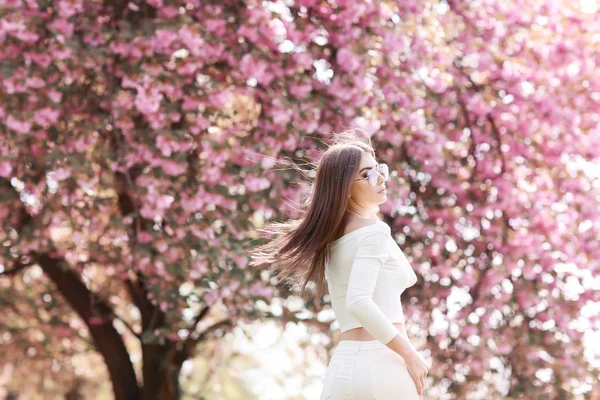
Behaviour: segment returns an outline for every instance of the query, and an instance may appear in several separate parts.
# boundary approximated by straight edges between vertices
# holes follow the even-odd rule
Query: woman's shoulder
[[[344,235],[349,234],[357,230],[370,227],[376,228],[380,228],[387,225],[385,222],[376,217],[372,218],[374,219],[369,220],[354,218],[349,221],[348,222],[344,231]]]
[[[370,233],[375,232],[380,232],[384,234],[389,235],[391,232],[389,225],[383,221],[379,219],[374,219],[374,221],[367,221],[363,220],[358,222],[350,221],[347,226],[343,235],[333,242],[332,245],[336,246],[342,243],[347,242],[354,238],[359,238]]]

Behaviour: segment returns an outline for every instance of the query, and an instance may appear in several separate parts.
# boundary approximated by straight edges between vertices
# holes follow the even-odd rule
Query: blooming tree
[[[438,2],[270,1],[131,0],[6,0],[0,3],[0,180],[1,258],[2,344],[22,351],[1,355],[9,362],[52,366],[56,374],[67,371],[73,354],[91,344],[103,357],[116,399],[176,399],[181,365],[206,338],[222,335],[239,321],[253,319],[275,293],[268,271],[247,268],[246,250],[262,220],[294,217],[305,186],[296,171],[278,171],[278,158],[311,159],[319,150],[319,137],[354,125],[375,136],[379,158],[391,166],[390,197],[381,209],[421,279],[405,296],[406,315],[414,316],[410,334],[432,357],[431,394],[509,398],[567,398],[569,393],[589,391],[598,376],[582,353],[583,329],[598,329],[598,319],[584,319],[586,305],[600,300],[597,292],[585,290],[599,269],[599,182],[587,167],[598,160],[598,40],[600,27],[596,15],[569,4],[538,0],[523,6],[515,1]],[[301,320],[297,313],[284,308],[283,320]],[[141,352],[141,364],[130,361],[135,350]],[[306,305],[313,312],[322,307],[317,300]],[[315,328],[327,330],[328,324],[314,319]]]

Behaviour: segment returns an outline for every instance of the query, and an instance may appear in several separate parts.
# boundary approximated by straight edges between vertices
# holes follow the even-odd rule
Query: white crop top
[[[416,275],[404,254],[392,237],[390,227],[379,219],[376,223],[359,228],[343,236],[331,243],[325,270],[325,275],[333,308],[342,332],[355,328],[362,327],[374,337],[385,344],[392,340],[398,332],[393,323],[404,322],[404,318],[400,296],[405,289],[414,285],[417,281]]]

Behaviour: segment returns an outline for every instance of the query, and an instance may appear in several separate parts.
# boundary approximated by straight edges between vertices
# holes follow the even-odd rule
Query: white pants
[[[334,351],[327,368],[324,380],[321,400],[419,400],[419,396],[414,382],[409,373],[403,358],[378,340],[366,341],[343,340],[339,342]]]

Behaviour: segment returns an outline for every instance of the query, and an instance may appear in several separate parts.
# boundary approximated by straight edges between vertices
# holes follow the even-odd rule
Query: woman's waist
[[[365,328],[361,327],[350,329],[342,333],[340,341],[346,340],[361,341],[371,341],[376,340]],[[404,323],[400,322],[396,322],[392,324],[397,328],[398,332],[408,338]]]

